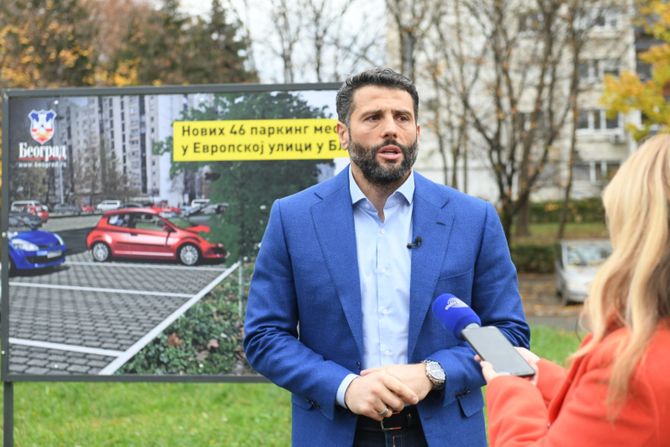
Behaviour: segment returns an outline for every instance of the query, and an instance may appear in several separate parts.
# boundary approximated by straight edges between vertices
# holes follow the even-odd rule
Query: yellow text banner
[[[231,120],[209,121],[173,121],[173,161],[178,162],[250,161],[328,159],[348,157],[348,152],[340,147],[336,129],[337,119],[277,119],[275,120]]]

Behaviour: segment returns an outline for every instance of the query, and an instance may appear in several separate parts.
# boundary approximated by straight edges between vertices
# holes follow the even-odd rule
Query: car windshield
[[[611,247],[607,244],[597,244],[576,244],[567,246],[567,264],[577,266],[597,266],[603,263],[611,253]]]

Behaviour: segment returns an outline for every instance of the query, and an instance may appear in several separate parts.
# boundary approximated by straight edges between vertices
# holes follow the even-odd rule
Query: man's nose
[[[395,120],[392,116],[388,116],[383,118],[382,135],[385,138],[393,138],[393,139],[397,138],[398,132],[398,125]]]

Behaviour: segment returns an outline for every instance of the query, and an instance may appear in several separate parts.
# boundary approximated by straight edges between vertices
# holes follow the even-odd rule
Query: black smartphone
[[[491,363],[495,371],[501,373],[507,373],[512,375],[525,377],[534,375],[535,371],[519,353],[497,327],[491,326],[475,327],[467,328],[462,331],[463,336],[469,344],[483,360]]]

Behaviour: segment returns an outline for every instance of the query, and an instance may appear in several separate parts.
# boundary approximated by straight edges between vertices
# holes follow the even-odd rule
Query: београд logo
[[[38,111],[32,110],[28,116],[31,122],[30,125],[30,133],[32,138],[38,143],[43,144],[50,140],[54,136],[55,127],[54,129],[56,113],[52,110],[42,110]]]

